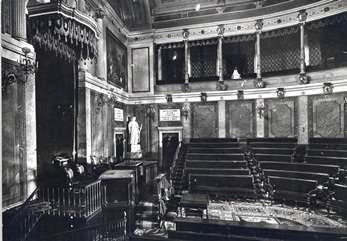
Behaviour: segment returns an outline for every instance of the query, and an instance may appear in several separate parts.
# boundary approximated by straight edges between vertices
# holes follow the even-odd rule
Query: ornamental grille
[[[288,70],[295,69],[300,67],[300,33],[293,33],[295,34],[288,35],[274,39],[261,39],[261,62],[262,72],[272,72],[284,70]]]
[[[195,78],[198,77],[207,77],[216,76],[217,54],[217,45],[208,45],[204,46],[192,47],[190,49],[191,73],[191,77]]]
[[[310,39],[309,44],[309,65],[312,66],[316,66],[321,65],[322,61],[321,49],[320,44],[319,42],[313,39]]]
[[[254,41],[244,41],[246,42],[228,43],[223,43],[223,71],[224,75],[231,75],[235,67],[236,67],[243,78],[248,74],[252,74],[254,71],[254,64],[253,66],[254,58],[254,54],[255,50]]]

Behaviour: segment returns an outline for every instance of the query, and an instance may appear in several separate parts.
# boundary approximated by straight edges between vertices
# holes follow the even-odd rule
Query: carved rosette
[[[187,93],[187,92],[191,92],[191,86],[190,88],[189,83],[185,83],[182,88],[182,92]]]
[[[307,84],[308,82],[308,75],[307,77],[306,73],[302,73],[300,74],[299,75],[298,80],[299,84]]]
[[[265,88],[266,83],[264,82],[262,78],[258,78],[254,80],[254,86],[257,88]]]
[[[225,81],[218,81],[216,84],[216,89],[219,91],[225,91],[226,90],[226,86],[224,82]]]

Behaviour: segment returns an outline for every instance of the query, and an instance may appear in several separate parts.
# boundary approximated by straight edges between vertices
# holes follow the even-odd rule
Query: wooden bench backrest
[[[245,169],[236,168],[238,169],[229,168],[191,168],[186,168],[185,171],[186,173],[193,174],[219,174],[224,175],[222,174],[235,175],[248,175],[250,174],[250,170],[245,168]]]
[[[264,174],[267,176],[271,176],[282,177],[298,179],[310,180],[314,180],[318,181],[319,184],[322,184],[328,181],[329,181],[329,175],[325,173],[318,173],[302,172],[288,171],[278,170],[264,169]]]
[[[281,190],[294,192],[303,193],[307,193],[317,188],[317,181],[313,180],[307,180],[291,178],[268,176],[268,180],[274,189],[275,190]]]
[[[192,161],[188,160],[186,162],[186,167],[188,168],[192,167],[193,168],[233,168],[238,169],[243,168],[247,168],[247,163],[244,161],[229,161],[219,160],[215,160],[211,159],[213,160],[196,160]]]
[[[185,159],[190,160],[243,160],[243,153],[239,152],[241,153],[221,153],[223,154],[215,153],[212,154],[208,153],[188,153],[187,158]]]
[[[347,202],[347,186],[339,184],[334,184],[334,187],[335,197],[337,200],[341,200]]]
[[[277,162],[261,162],[260,165],[262,169],[283,170],[294,171],[311,172],[322,173],[326,173],[330,175],[330,176],[334,176],[335,174],[339,173],[340,167],[335,165],[320,165],[316,164],[298,163]]]
[[[198,186],[202,186],[223,187],[228,187],[247,188],[253,188],[253,178],[252,176],[244,175],[222,175],[200,174],[189,174],[189,179],[191,187]]]

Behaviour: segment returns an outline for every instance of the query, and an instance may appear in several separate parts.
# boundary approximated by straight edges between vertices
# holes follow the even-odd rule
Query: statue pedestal
[[[131,145],[131,147],[130,152],[127,152],[126,154],[126,158],[133,159],[142,159],[142,153],[141,148],[139,144],[135,145]]]

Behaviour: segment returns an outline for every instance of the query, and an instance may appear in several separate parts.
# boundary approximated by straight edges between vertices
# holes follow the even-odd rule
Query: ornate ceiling
[[[327,2],[327,0],[241,0],[107,0],[114,10],[130,31],[134,31],[150,29],[158,29],[216,22],[253,17],[274,13],[300,7],[319,2]],[[199,10],[196,9],[199,4]]]

